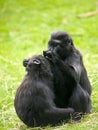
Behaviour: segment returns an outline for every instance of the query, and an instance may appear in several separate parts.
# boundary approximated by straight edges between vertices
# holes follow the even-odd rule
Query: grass
[[[16,90],[21,82],[25,72],[24,68],[22,66],[22,60],[27,57],[37,54],[41,54],[43,50],[47,49],[47,42],[50,36],[50,33],[55,30],[65,30],[71,34],[75,44],[78,49],[83,53],[84,63],[87,69],[90,81],[91,81],[93,91],[92,96],[92,102],[93,106],[91,114],[87,115],[80,123],[73,123],[63,124],[59,126],[52,128],[48,126],[43,129],[50,130],[98,130],[98,62],[98,34],[97,32],[98,28],[97,23],[98,19],[98,15],[81,19],[77,18],[78,15],[84,13],[96,10],[98,8],[98,4],[97,0],[80,0],[82,1],[74,0],[70,0],[72,1],[66,0],[45,0],[41,1],[31,0],[25,1],[27,0],[0,0],[0,130],[30,130],[30,128],[28,128],[20,121],[15,112],[13,104]],[[41,130],[44,128],[34,128],[32,130]]]

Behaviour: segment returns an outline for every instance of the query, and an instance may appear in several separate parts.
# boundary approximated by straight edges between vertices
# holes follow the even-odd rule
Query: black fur
[[[92,89],[88,78],[86,70],[83,64],[82,57],[82,56],[78,50],[74,47],[73,41],[69,34],[65,32],[61,31],[56,31],[58,32],[53,32],[50,39],[48,43],[48,50],[47,50],[43,52],[45,57],[50,61],[54,79],[55,100],[57,107],[65,108],[63,107],[71,107],[75,109],[75,112],[89,113],[91,109],[91,101],[90,97]]]
[[[66,121],[70,119],[70,114],[72,114],[74,110],[70,108],[59,108],[55,106],[54,99],[55,97],[53,87],[53,76],[51,71],[49,62],[47,59],[40,55],[27,59],[26,58],[23,62],[24,67],[26,67],[27,73],[24,78],[16,93],[15,99],[14,103],[16,112],[19,117],[26,125],[30,127],[39,126],[45,126],[49,124],[52,125],[52,126],[57,124],[64,120]]]

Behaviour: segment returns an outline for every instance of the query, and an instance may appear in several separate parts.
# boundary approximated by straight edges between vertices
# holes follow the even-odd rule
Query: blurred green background
[[[23,59],[31,56],[37,54],[42,54],[42,51],[47,48],[47,42],[50,36],[51,32],[58,30],[63,30],[68,32],[72,37],[74,41],[75,45],[81,52],[83,56],[84,63],[87,69],[89,78],[91,82],[93,90],[92,96],[92,100],[93,106],[91,114],[87,115],[80,123],[73,123],[63,124],[59,126],[51,128],[49,126],[43,129],[50,130],[98,130],[98,31],[98,14],[90,17],[78,18],[79,15],[98,10],[98,0],[80,0],[82,1],[76,0],[37,0],[0,0],[0,130],[25,130],[29,129],[20,121],[15,112],[13,104],[14,99],[16,90],[22,80],[25,73],[25,69],[23,68],[22,63]],[[33,128],[33,130],[41,130],[44,128]]]

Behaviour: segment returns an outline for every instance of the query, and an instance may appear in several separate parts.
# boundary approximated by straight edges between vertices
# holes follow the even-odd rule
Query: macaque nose
[[[26,67],[28,65],[29,59],[24,59],[23,62],[23,66]]]

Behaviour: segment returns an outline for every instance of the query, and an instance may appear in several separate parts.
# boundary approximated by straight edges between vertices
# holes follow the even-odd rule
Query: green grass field
[[[80,19],[76,16],[98,9],[98,0],[80,0],[82,1],[76,0],[38,0],[0,0],[0,130],[30,130],[32,129],[28,128],[20,121],[15,112],[13,104],[16,90],[22,80],[25,73],[25,70],[22,65],[22,60],[27,57],[37,54],[41,54],[43,50],[47,49],[47,42],[50,36],[50,33],[55,30],[65,30],[71,34],[74,41],[76,47],[82,52],[83,56],[84,63],[87,69],[90,81],[91,81],[93,91],[92,94],[92,104],[93,106],[91,114],[85,116],[80,123],[71,123],[63,124],[59,126],[53,128],[49,127],[49,126],[43,129],[48,130],[98,130],[98,14],[94,16]],[[32,130],[41,130],[44,128],[33,128]]]

